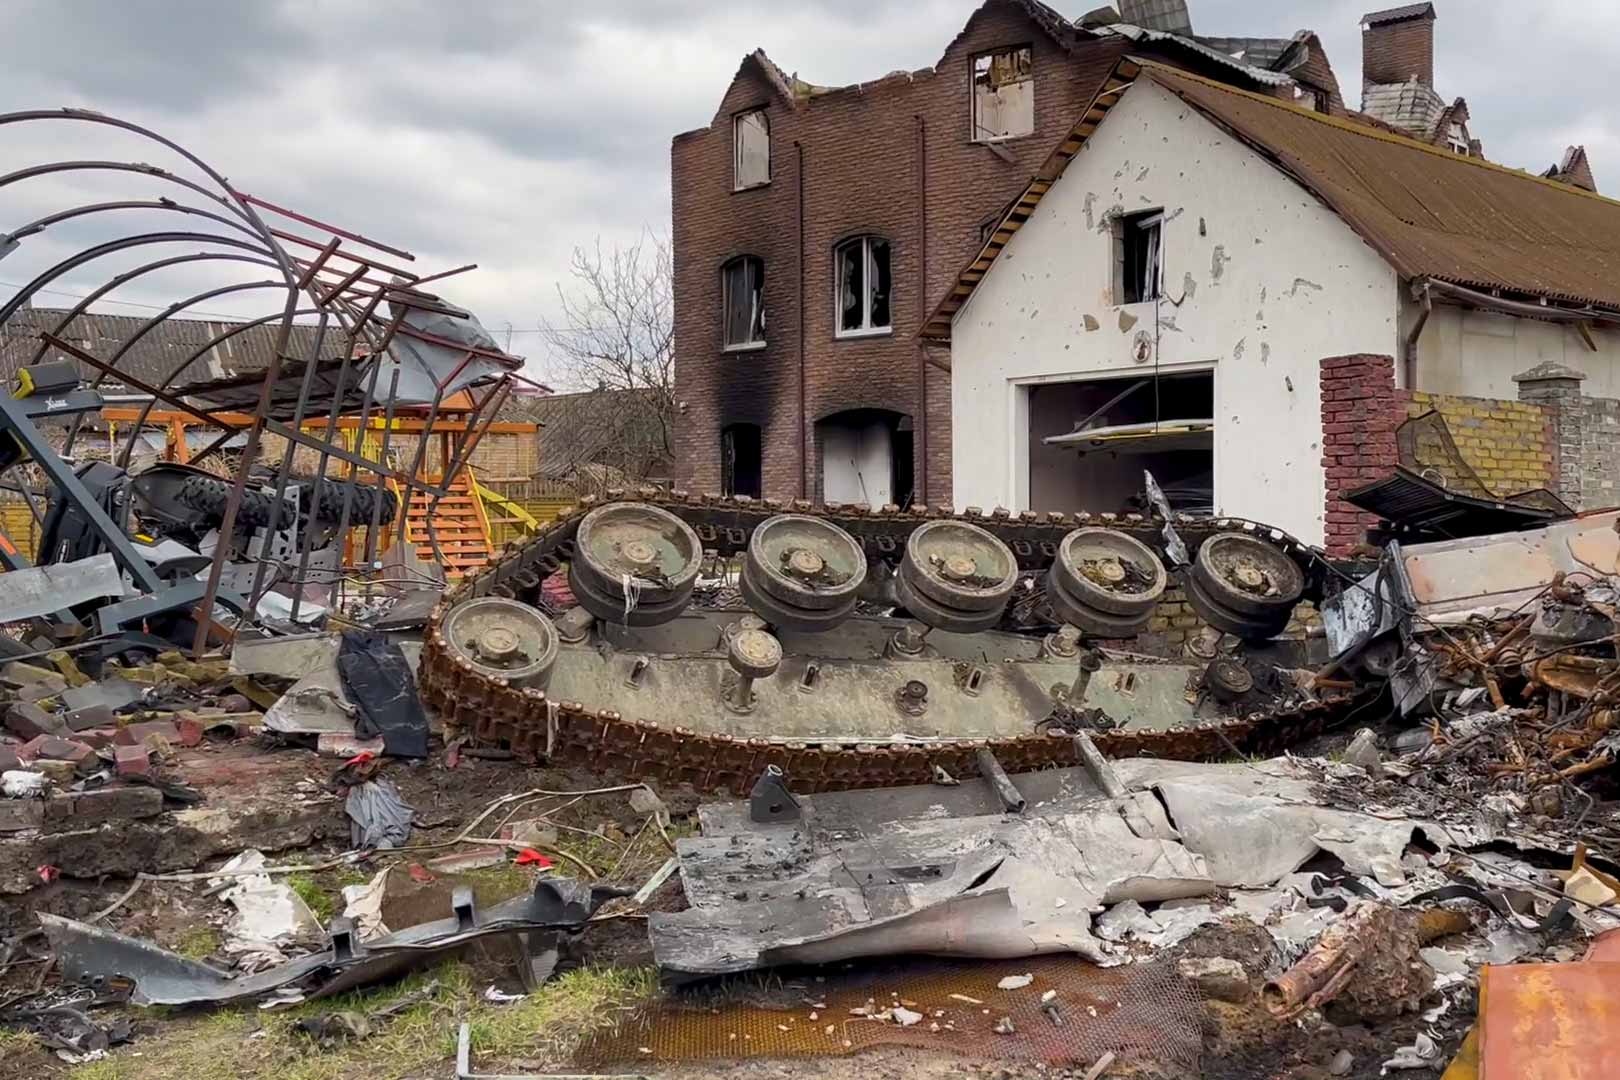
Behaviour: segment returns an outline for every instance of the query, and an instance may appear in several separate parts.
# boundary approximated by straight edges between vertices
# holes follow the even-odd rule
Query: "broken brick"
[[[157,788],[142,785],[108,787],[85,793],[59,795],[46,800],[45,815],[47,820],[70,820],[74,828],[107,822],[151,817],[163,812],[163,795]]]
[[[175,721],[174,726],[177,732],[177,739],[171,740],[174,744],[189,748],[198,746],[202,743],[205,729],[204,723],[194,716],[183,714]]]
[[[92,728],[74,732],[72,738],[98,750],[106,748],[115,744],[119,729],[115,727]]]
[[[66,725],[57,717],[32,702],[16,702],[9,707],[6,714],[6,728],[23,740],[32,740],[44,735],[65,735],[67,731]]]
[[[77,778],[78,774],[74,762],[54,760],[41,759],[24,766],[30,770],[43,774],[55,785],[59,787],[65,787],[73,783]]]
[[[142,745],[155,736],[160,738],[170,745],[179,745],[183,743],[180,731],[174,723],[169,721],[148,721],[129,725],[120,729],[115,737],[115,744],[129,746]]]
[[[0,772],[15,770],[22,768],[22,763],[18,754],[8,747],[0,747]]]
[[[150,752],[143,746],[127,746],[122,745],[114,747],[115,772],[121,777],[136,776],[149,776],[151,772]]]
[[[83,743],[51,735],[41,735],[24,745],[18,755],[26,761],[61,761],[71,763],[77,772],[86,773],[94,771],[98,759],[94,750]]]

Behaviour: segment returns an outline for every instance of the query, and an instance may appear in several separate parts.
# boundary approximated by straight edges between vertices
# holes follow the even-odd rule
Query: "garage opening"
[[[1166,376],[1115,378],[1037,385],[1029,388],[1029,510],[1053,512],[1144,512],[1143,471],[1151,471],[1175,510],[1192,514],[1214,513],[1213,470],[1214,421],[1213,372]]]
[[[756,498],[762,497],[762,465],[761,430],[758,425],[739,423],[723,427],[721,434],[721,473],[722,493],[727,496],[740,495]]]
[[[885,410],[861,409],[835,413],[816,424],[817,441],[820,446],[823,500],[830,503],[863,504],[875,509],[890,504],[909,506],[913,496],[913,425],[909,415]]]

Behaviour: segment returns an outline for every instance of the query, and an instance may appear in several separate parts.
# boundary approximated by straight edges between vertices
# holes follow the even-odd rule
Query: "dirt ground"
[[[135,1037],[102,1060],[74,1066],[64,1063],[26,1036],[0,1035],[0,1077],[72,1077],[76,1080],[395,1080],[451,1076],[458,1023],[473,1024],[476,1070],[521,1072],[566,1069],[572,1049],[593,1030],[622,1018],[658,993],[642,912],[625,912],[595,924],[567,948],[559,979],[520,1003],[499,1006],[485,1000],[486,987],[519,990],[509,969],[478,955],[394,985],[275,1013],[249,1007],[216,1010],[96,1009],[97,1019],[129,1015]],[[1353,1054],[1351,1077],[1377,1077],[1379,1062],[1422,1029],[1443,1040],[1448,1060],[1473,1009],[1456,1009],[1437,1026],[1413,1018],[1378,1028],[1272,1021],[1253,998],[1248,1004],[1204,1003],[1202,1076],[1218,1080],[1325,1080],[1340,1048]],[[574,792],[619,786],[622,781],[571,771],[526,768],[514,762],[468,758],[451,770],[440,756],[417,765],[389,764],[387,772],[419,814],[410,852],[379,855],[367,865],[316,869],[287,879],[323,918],[342,910],[341,886],[366,881],[380,866],[430,861],[500,796],[536,790]],[[503,817],[519,820],[546,812],[559,833],[551,856],[563,871],[586,864],[600,877],[638,887],[669,855],[664,838],[620,791],[579,797],[538,797],[481,823],[475,835],[497,835]],[[1080,1078],[1088,1062],[1061,1069],[908,1050],[877,1050],[855,1056],[640,1066],[642,1073],[691,1080],[820,1080],[859,1074],[882,1078]],[[219,959],[228,910],[203,882],[149,881],[102,924],[195,957]],[[402,919],[442,917],[451,885],[465,881],[485,904],[532,888],[534,870],[508,865],[408,882],[394,908]],[[61,880],[0,908],[0,929],[30,925],[36,909],[83,919],[126,891],[127,879]],[[1243,963],[1256,989],[1276,964],[1269,933],[1240,921],[1205,928],[1173,950],[1173,957],[1228,957]],[[377,1023],[368,1039],[324,1046],[297,1031],[297,1022],[334,1011],[366,1015],[401,1000],[409,1007]],[[273,863],[321,866],[348,847],[341,801],[332,798],[324,838],[309,847],[269,854]],[[55,980],[47,964],[30,960],[12,967],[0,984],[0,1006]],[[696,796],[663,791],[672,837],[696,831]],[[338,763],[300,751],[279,751],[315,784]],[[677,877],[657,893],[649,907],[675,911],[685,904]],[[1105,1075],[1166,1075],[1129,1071],[1121,1064]]]

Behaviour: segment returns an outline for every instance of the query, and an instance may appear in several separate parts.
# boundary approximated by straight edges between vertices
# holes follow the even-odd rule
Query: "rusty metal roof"
[[[1519,171],[1255,95],[1156,64],[1144,63],[1146,74],[1266,156],[1324,201],[1406,278],[1431,277],[1486,290],[1495,289],[1620,310],[1620,203]]]
[[[159,385],[252,375],[266,370],[274,353],[278,328],[275,322],[251,327],[206,349],[208,344],[242,323],[226,320],[159,319],[119,359],[118,368],[147,383]],[[128,340],[140,333],[152,317],[91,312],[76,316],[59,335],[101,359],[110,360]],[[32,363],[41,331],[54,331],[68,310],[48,308],[24,308],[0,329],[0,379],[10,379],[18,367]],[[294,324],[288,353],[301,359],[313,347],[316,326],[302,323]],[[342,352],[343,333],[333,330],[323,344],[323,354],[330,359]],[[70,360],[49,348],[40,362]],[[81,365],[81,376],[94,380],[100,373],[87,365]]]
[[[1486,291],[1495,290],[1620,312],[1620,202],[1344,119],[1331,117],[1137,57],[1126,57],[1104,85],[925,322],[918,336],[948,342],[951,320],[1013,236],[1134,79],[1148,77],[1239,138],[1322,200],[1407,279],[1434,278]]]

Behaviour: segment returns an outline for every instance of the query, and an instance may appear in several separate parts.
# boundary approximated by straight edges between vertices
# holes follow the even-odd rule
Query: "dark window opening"
[[[727,496],[740,495],[756,498],[762,498],[762,461],[761,430],[758,425],[739,423],[723,428],[721,434],[721,474],[722,493]]]
[[[1116,295],[1120,304],[1130,304],[1154,300],[1160,296],[1162,254],[1161,250],[1163,210],[1151,210],[1122,216],[1115,222],[1115,236],[1118,255],[1116,262]]]
[[[837,297],[840,334],[855,334],[874,331],[888,331],[891,327],[891,298],[892,284],[890,246],[883,238],[867,236],[850,240],[840,246],[836,254],[837,278]]]
[[[1207,373],[1154,377],[1146,376],[1036,385],[1029,389],[1029,509],[1035,512],[1143,513],[1144,471],[1151,471],[1175,510],[1195,514],[1213,514],[1214,377]]]
[[[726,347],[744,347],[765,344],[765,316],[763,296],[763,261],[755,256],[743,256],[728,262],[723,270],[725,341]]]

